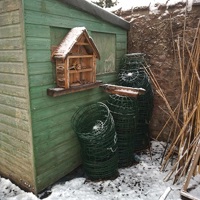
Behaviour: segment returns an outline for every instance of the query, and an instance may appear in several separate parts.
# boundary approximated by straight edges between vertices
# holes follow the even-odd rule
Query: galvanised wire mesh
[[[138,104],[136,99],[124,96],[116,95],[109,95],[109,97],[107,101],[107,104],[112,114],[113,118],[115,122],[115,127],[117,134],[118,141],[117,142],[118,145],[119,159],[118,163],[119,167],[126,167],[132,165],[133,161],[134,161],[133,156],[134,145],[133,144],[133,140],[135,132],[137,119],[138,109]]]
[[[75,113],[72,118],[72,126],[80,141],[82,157],[83,161],[83,165],[85,172],[89,179],[93,180],[115,178],[118,174],[118,153],[117,138],[114,121],[109,109],[104,103],[98,102],[78,109]]]
[[[138,96],[138,105],[139,109],[138,116],[138,120],[137,124],[136,133],[134,136],[134,151],[139,150],[147,148],[149,145],[149,123],[152,115],[153,105],[153,92],[149,78],[144,69],[145,64],[146,66],[145,54],[139,53],[135,53],[131,54],[127,54],[122,58],[120,66],[120,71],[118,75],[118,81],[119,85],[124,86],[136,88],[144,88],[147,92],[143,95]]]

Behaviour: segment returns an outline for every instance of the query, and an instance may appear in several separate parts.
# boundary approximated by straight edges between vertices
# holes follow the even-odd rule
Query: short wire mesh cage
[[[147,148],[149,145],[149,123],[152,115],[153,105],[153,92],[149,78],[144,69],[146,65],[145,54],[139,53],[135,53],[131,54],[127,54],[122,58],[120,66],[120,71],[118,75],[118,81],[119,85],[124,86],[138,88],[144,88],[147,92],[143,95],[138,96],[138,105],[139,109],[138,116],[138,120],[137,124],[136,133],[134,136],[134,151],[139,150]]]
[[[136,99],[124,96],[116,95],[109,95],[109,97],[107,101],[107,104],[111,112],[115,122],[115,127],[117,134],[118,139],[117,144],[118,142],[119,162],[119,167],[125,167],[130,166],[133,162],[133,149],[134,145],[133,144],[133,140],[136,128],[137,117],[138,111],[138,104]]]
[[[74,130],[77,135],[80,142],[83,161],[83,165],[85,172],[89,179],[93,180],[115,178],[118,174],[118,153],[117,138],[114,121],[112,115],[110,111],[106,105],[100,102],[93,104],[78,109],[75,113],[72,118],[72,126]]]
[[[125,56],[121,59],[120,64],[120,69],[124,68],[123,69],[139,68],[143,66],[144,64],[145,66],[146,60],[146,55],[142,53],[134,53],[130,54],[125,54]]]

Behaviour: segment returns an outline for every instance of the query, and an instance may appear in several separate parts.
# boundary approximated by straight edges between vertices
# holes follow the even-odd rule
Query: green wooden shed
[[[11,180],[24,189],[32,192],[36,194],[69,173],[81,164],[80,151],[79,143],[71,127],[71,117],[78,107],[105,99],[106,95],[97,85],[93,87],[88,87],[81,91],[73,91],[61,93],[55,97],[47,94],[48,89],[56,88],[56,74],[55,63],[51,59],[52,49],[59,45],[68,32],[75,27],[85,27],[89,36],[93,39],[101,58],[96,64],[96,79],[104,82],[102,83],[114,83],[116,79],[120,58],[127,52],[127,32],[129,29],[129,23],[122,19],[106,11],[95,5],[84,0],[0,0],[0,175]]]

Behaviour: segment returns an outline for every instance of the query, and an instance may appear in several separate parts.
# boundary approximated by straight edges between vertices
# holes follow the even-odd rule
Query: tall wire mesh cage
[[[134,134],[134,149],[135,151],[145,149],[149,147],[149,123],[152,115],[153,105],[153,92],[150,80],[144,69],[145,66],[146,68],[146,61],[145,54],[139,53],[135,53],[131,54],[127,54],[122,58],[120,66],[120,71],[118,75],[118,84],[122,86],[132,87],[137,88],[144,88],[147,92],[143,95],[138,96],[138,106],[139,108],[137,125],[136,132],[136,134]]]
[[[114,121],[109,109],[104,103],[98,102],[78,109],[75,113],[72,118],[72,126],[80,141],[82,157],[83,161],[83,165],[85,172],[89,179],[93,180],[115,178],[118,174],[118,153],[117,138]]]
[[[134,161],[133,156],[133,150],[134,145],[133,144],[133,140],[136,128],[137,117],[138,111],[138,104],[136,99],[124,96],[116,95],[109,95],[109,97],[107,101],[107,104],[111,112],[115,122],[115,128],[117,133],[118,141],[118,147],[119,157],[118,166],[121,167],[126,167],[132,165],[133,161]]]

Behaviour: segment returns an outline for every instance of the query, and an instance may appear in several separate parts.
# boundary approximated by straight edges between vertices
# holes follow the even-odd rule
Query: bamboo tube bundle
[[[179,103],[174,110],[167,99],[167,98],[159,84],[150,68],[147,68],[146,70],[150,77],[155,87],[158,94],[163,100],[167,108],[167,112],[165,111],[169,117],[165,125],[158,136],[160,135],[165,128],[170,122],[172,123],[171,130],[169,136],[170,144],[164,153],[164,156],[161,169],[164,170],[168,163],[175,153],[178,154],[177,159],[173,166],[172,170],[170,172],[165,178],[165,180],[169,180],[174,174],[173,182],[175,183],[180,180],[180,178],[186,175],[190,165],[193,159],[193,155],[198,144],[200,139],[200,21],[199,21],[194,37],[193,43],[187,41],[186,34],[186,19],[185,24],[182,36],[178,36],[177,42],[173,44],[176,54],[175,56],[178,60],[180,71],[181,95]],[[195,173],[200,173],[200,161],[198,161],[196,166]],[[174,136],[171,136],[173,132]],[[200,160],[199,158],[196,159]]]

